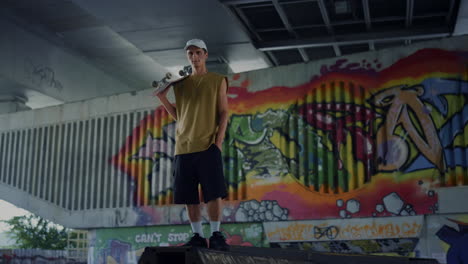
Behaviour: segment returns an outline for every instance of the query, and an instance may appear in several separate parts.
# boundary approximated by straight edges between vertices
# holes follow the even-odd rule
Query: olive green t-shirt
[[[219,91],[223,80],[225,76],[215,73],[208,72],[202,75],[192,75],[174,85],[174,91],[176,102],[176,115],[177,113],[175,155],[191,153],[203,151],[209,148],[211,144],[215,143],[219,123],[218,104]]]

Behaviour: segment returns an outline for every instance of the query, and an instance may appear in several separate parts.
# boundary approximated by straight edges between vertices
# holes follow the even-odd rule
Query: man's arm
[[[172,116],[174,120],[178,120],[177,119],[176,107],[172,104],[171,104],[167,98],[167,94],[170,88],[169,86],[168,88],[163,91],[156,94],[160,101],[164,106],[167,112]],[[172,88],[172,85],[171,86]]]
[[[222,145],[227,127],[228,120],[229,114],[228,106],[227,93],[227,83],[226,78],[224,78],[221,84],[218,100],[218,109],[219,119],[218,130],[215,143],[222,152]]]

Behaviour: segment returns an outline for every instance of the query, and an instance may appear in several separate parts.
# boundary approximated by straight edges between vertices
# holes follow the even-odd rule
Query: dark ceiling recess
[[[310,0],[218,0],[223,4],[238,18],[243,25],[258,49],[266,53],[275,65],[283,65],[339,56],[361,52],[405,45],[424,40],[438,39],[451,36],[456,20],[460,0]]]

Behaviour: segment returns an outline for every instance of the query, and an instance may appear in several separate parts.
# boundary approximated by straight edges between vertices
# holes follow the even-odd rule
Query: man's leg
[[[204,236],[201,219],[201,208],[199,204],[186,204],[187,213],[189,218],[193,234],[193,237],[188,242],[184,244],[184,246],[201,247],[207,248],[207,243],[205,238],[204,237]]]
[[[220,224],[222,213],[222,199],[227,196],[227,190],[223,172],[224,169],[222,161],[221,152],[217,146],[213,144],[204,154],[203,159],[200,160],[198,170],[198,175],[200,175],[200,181],[203,193],[203,199],[207,206],[207,211],[210,222],[211,235],[209,240],[209,244],[210,249],[221,250],[228,250],[229,248],[224,237],[220,231]]]
[[[211,235],[209,239],[210,245],[209,244],[210,249],[221,250],[229,250],[229,246],[226,242],[226,240],[219,230],[220,230],[220,224],[222,208],[222,198],[218,198],[208,201],[207,204],[208,214],[210,221],[210,225]]]
[[[200,204],[186,204],[187,213],[188,215],[192,230],[193,234],[198,233],[201,237],[205,237],[204,236],[201,219],[201,209]]]
[[[193,160],[195,159],[195,155],[189,154],[185,154],[181,155],[176,155],[175,160],[174,183],[174,204],[186,204],[187,213],[192,227],[193,237],[183,246],[202,247],[207,248],[207,242],[203,235],[203,230],[202,230],[198,188],[198,180],[193,173]]]
[[[201,209],[200,204],[186,204],[186,207],[188,215],[190,222],[197,222],[201,221]]]
[[[207,203],[207,209],[210,222],[211,235],[214,232],[219,232],[221,216],[222,208],[222,202],[221,198],[217,198],[217,199],[212,200]]]

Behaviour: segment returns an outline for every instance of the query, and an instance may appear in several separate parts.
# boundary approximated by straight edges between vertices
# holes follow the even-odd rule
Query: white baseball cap
[[[184,50],[187,50],[189,46],[195,46],[199,48],[206,49],[204,50],[208,51],[207,47],[204,41],[200,39],[192,39],[188,41],[187,42],[185,46]]]

